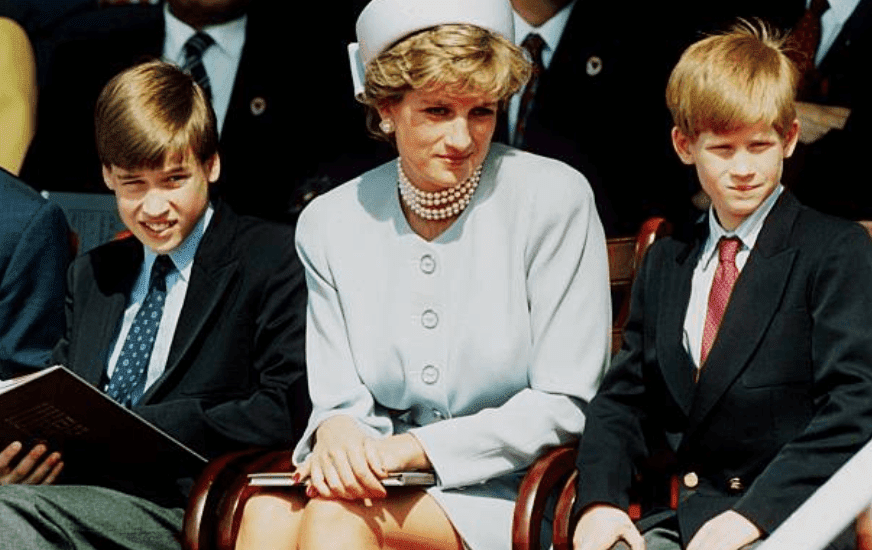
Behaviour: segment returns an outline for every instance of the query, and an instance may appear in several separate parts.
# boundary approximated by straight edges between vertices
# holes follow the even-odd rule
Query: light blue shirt
[[[822,61],[835,41],[842,29],[845,23],[858,5],[860,0],[829,0],[830,8],[824,12],[821,18],[821,40],[815,56],[815,66],[819,65]],[[810,5],[811,0],[806,0],[806,8]]]
[[[578,0],[573,0],[559,11],[547,21],[538,27],[534,27],[513,11],[516,45],[520,46],[524,39],[531,33],[540,34],[545,44],[543,48],[542,57],[543,64],[546,69],[549,67],[566,26],[572,9]],[[523,92],[523,89],[510,98],[507,112],[510,143],[513,139],[520,105],[520,96]]]
[[[779,184],[767,199],[733,231],[725,231],[717,220],[714,209],[710,206],[708,215],[709,234],[692,277],[690,298],[684,324],[684,346],[697,368],[700,363],[702,339],[705,321],[708,309],[708,299],[717,266],[718,243],[722,237],[738,237],[742,243],[737,253],[736,262],[737,270],[741,273],[755,244],[764,223],[784,188]]]
[[[228,108],[246,36],[247,14],[223,24],[206,26],[202,29],[216,42],[203,53],[203,64],[209,79],[212,97],[212,104],[215,111],[219,133],[221,132]],[[166,3],[164,7],[165,17],[165,38],[163,50],[163,60],[180,66],[184,64],[184,45],[189,38],[195,34],[196,30],[174,16]]]
[[[166,298],[163,312],[149,363],[145,388],[150,387],[164,372],[170,348],[188,287],[195,255],[204,233],[214,213],[213,207],[209,205],[206,211],[185,240],[175,249],[168,254],[176,269],[171,271],[166,278]],[[144,259],[140,272],[132,289],[128,304],[123,316],[119,334],[112,348],[107,370],[108,378],[112,376],[120,354],[135,317],[147,295],[151,270],[158,254],[144,246]]]

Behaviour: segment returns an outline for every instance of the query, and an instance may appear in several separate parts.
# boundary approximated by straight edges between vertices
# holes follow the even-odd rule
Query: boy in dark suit
[[[574,533],[575,550],[608,549],[621,538],[633,549],[735,550],[764,538],[872,436],[872,344],[867,316],[872,306],[872,243],[860,225],[822,215],[799,204],[780,184],[783,159],[793,152],[799,131],[794,102],[796,70],[782,52],[780,39],[751,24],[697,42],[685,52],[670,77],[666,98],[676,124],[671,137],[681,161],[695,167],[703,189],[713,200],[707,216],[689,243],[667,238],[652,246],[637,277],[622,349],[587,412],[587,423],[578,456],[579,478],[576,512],[581,514]],[[666,452],[680,481],[677,509],[649,514],[636,527],[626,513],[630,483],[646,458],[657,452]]]
[[[209,186],[221,173],[214,114],[204,93],[191,76],[170,65],[154,61],[128,70],[111,80],[100,96],[96,113],[97,141],[105,183],[116,195],[120,216],[134,237],[108,243],[75,260],[68,273],[67,333],[55,349],[55,358],[123,404],[206,457],[250,446],[291,446],[308,413],[303,363],[304,287],[302,272],[292,246],[292,228],[236,215],[223,204],[209,202]],[[0,527],[4,548],[178,548],[186,490],[192,482],[161,472],[140,472],[136,482],[102,479],[98,472],[66,472],[77,485],[0,486]],[[43,465],[38,459],[29,461],[34,473]]]

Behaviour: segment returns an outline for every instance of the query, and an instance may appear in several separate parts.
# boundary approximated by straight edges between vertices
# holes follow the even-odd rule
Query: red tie
[[[794,61],[801,77],[798,86],[798,99],[803,100],[813,99],[815,94],[819,92],[816,88],[821,86],[815,66],[815,58],[821,39],[821,15],[828,10],[830,6],[828,0],[812,0],[807,10],[794,27],[790,35],[791,48],[788,53]]]
[[[721,238],[718,244],[719,250],[719,262],[715,272],[708,303],[708,309],[704,326],[701,350],[700,367],[704,364],[716,336],[733,287],[738,276],[738,271],[735,261],[738,250],[741,244],[741,240],[735,237],[730,238]]]

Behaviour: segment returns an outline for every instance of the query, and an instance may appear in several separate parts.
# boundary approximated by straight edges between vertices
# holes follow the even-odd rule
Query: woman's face
[[[437,191],[459,185],[483,162],[487,154],[496,125],[497,101],[491,97],[479,94],[454,93],[444,88],[432,90],[413,90],[406,93],[401,101],[379,110],[381,118],[394,122],[396,143],[404,171],[414,186],[426,191]]]

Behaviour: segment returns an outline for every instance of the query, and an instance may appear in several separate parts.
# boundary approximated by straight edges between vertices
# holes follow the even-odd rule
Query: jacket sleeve
[[[577,457],[578,477],[577,496],[574,508],[577,512],[594,503],[607,503],[625,510],[629,504],[629,490],[637,461],[647,454],[643,429],[647,414],[647,394],[644,375],[644,365],[647,355],[644,343],[653,336],[646,335],[645,312],[657,309],[651,302],[656,294],[649,286],[656,277],[656,269],[652,269],[662,243],[655,243],[646,255],[633,284],[629,317],[623,333],[622,347],[588,408],[587,421]]]
[[[43,202],[30,218],[22,221],[23,228],[16,239],[2,243],[11,249],[7,265],[0,275],[0,378],[5,378],[48,365],[52,349],[64,332],[63,300],[65,293],[65,272],[71,256],[71,246],[67,222],[61,209],[53,203]]]

